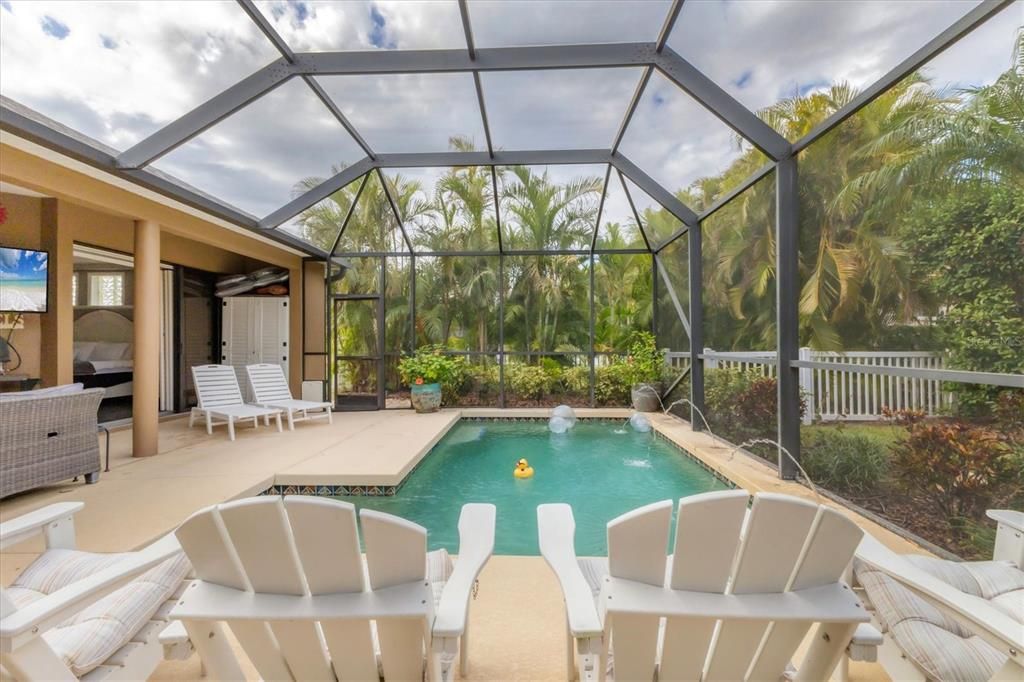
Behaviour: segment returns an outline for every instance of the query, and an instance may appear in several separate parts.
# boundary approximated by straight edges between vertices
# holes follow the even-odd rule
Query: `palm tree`
[[[586,345],[586,315],[582,311],[589,310],[583,264],[579,256],[553,255],[517,257],[509,269],[511,288],[510,302],[506,306],[506,324],[520,340],[522,350],[549,352],[560,349],[578,349]],[[562,184],[552,182],[547,171],[535,173],[525,166],[508,168],[502,196],[502,224],[506,251],[571,249],[588,248],[592,237],[603,179],[599,177],[577,178]],[[566,315],[584,320],[584,324],[569,325]]]

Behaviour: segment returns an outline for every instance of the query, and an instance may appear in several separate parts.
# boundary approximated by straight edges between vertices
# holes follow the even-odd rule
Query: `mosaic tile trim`
[[[394,496],[409,478],[430,455],[429,451],[400,483],[394,486],[351,485],[273,485],[260,494],[267,495],[305,495],[330,497],[343,496]],[[654,435],[669,444],[683,455],[690,459],[731,489],[735,489],[737,485],[719,472],[656,429],[652,429]],[[494,422],[505,421],[528,422],[547,422],[549,417],[461,417],[459,421],[478,422]],[[622,424],[623,418],[597,417],[578,417],[578,419],[592,422]]]
[[[656,437],[664,441],[673,447],[686,457],[692,460],[705,470],[731,489],[737,489],[737,484],[726,477],[718,471],[710,466],[705,462],[656,429],[652,430]]]
[[[330,497],[341,496],[394,496],[400,486],[347,485],[279,485],[275,484],[260,494],[267,495],[305,495]]]

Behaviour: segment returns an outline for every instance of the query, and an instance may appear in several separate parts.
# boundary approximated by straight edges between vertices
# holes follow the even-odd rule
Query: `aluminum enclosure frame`
[[[806,362],[797,360],[799,283],[797,241],[799,225],[799,154],[898,83],[1014,2],[1010,0],[983,0],[947,29],[940,33],[802,138],[791,143],[666,44],[684,1],[674,0],[656,41],[649,42],[480,48],[475,44],[467,0],[458,0],[466,45],[465,49],[295,53],[251,0],[236,1],[280,54],[280,58],[249,75],[121,153],[110,150],[6,98],[0,98],[0,129],[325,261],[332,259],[345,226],[341,225],[331,254],[277,228],[342,188],[374,172],[379,174],[409,252],[359,253],[351,256],[410,257],[414,273],[416,256],[498,256],[500,281],[504,282],[504,259],[509,256],[552,255],[588,256],[590,267],[590,346],[591,402],[595,362],[594,341],[594,262],[603,254],[651,254],[655,291],[666,285],[675,310],[691,336],[691,409],[704,409],[702,266],[702,223],[774,171],[776,186],[776,315],[780,443],[799,460],[799,388],[796,380],[798,368],[841,367],[849,371],[1024,388],[1024,377],[1006,374]],[[500,212],[497,208],[499,248],[496,252],[415,252],[382,171],[388,168],[473,165],[490,166],[602,163],[626,177],[683,223],[681,228],[660,244],[652,244],[642,226],[645,249],[595,249],[604,192],[590,250],[506,251],[501,242]],[[291,79],[300,77],[365,153],[365,157],[260,219],[156,171],[147,166]],[[555,149],[511,152],[494,149],[480,74],[485,72],[636,67],[643,71],[608,149]],[[656,70],[768,157],[769,162],[707,208],[695,212],[618,151],[649,80]],[[372,148],[318,83],[316,76],[455,72],[472,73],[487,149],[483,151],[416,154],[379,154]],[[659,258],[666,247],[685,236],[688,240],[689,320]],[[542,356],[540,353],[504,353],[504,294],[501,298],[499,348],[499,356],[502,405],[504,401],[504,355]],[[796,476],[795,464],[780,454],[779,473],[785,478]],[[639,218],[627,187],[627,199],[639,225]],[[690,416],[695,429],[701,428],[695,414]],[[415,314],[415,275],[411,303]],[[497,197],[497,183],[492,170],[493,188]]]

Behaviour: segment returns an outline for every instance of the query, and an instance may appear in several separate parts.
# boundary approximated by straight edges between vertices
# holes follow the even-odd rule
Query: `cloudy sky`
[[[125,149],[279,56],[234,1],[67,2],[0,0],[0,93],[117,149]],[[976,4],[976,0],[724,0],[687,0],[668,44],[752,110],[844,80],[864,88]],[[155,166],[260,218],[292,198],[296,182],[307,176],[327,177],[335,167],[357,161],[363,152],[302,82],[294,79],[156,162]],[[611,143],[641,72],[625,68],[527,73],[488,73],[481,75],[495,144],[505,149],[607,147]],[[471,77],[465,73],[416,75],[320,77],[323,86],[373,148],[382,152],[443,150],[450,135],[468,135],[483,149],[483,133]],[[347,0],[340,2],[265,0],[256,4],[295,51],[465,48],[456,0]],[[666,0],[469,0],[478,47],[543,44],[655,40],[670,3]],[[650,82],[621,150],[663,185],[675,190],[723,169],[740,153],[732,131],[657,74]],[[932,63],[928,69],[938,85],[963,86],[987,83],[1009,66],[1014,33],[1024,22],[1024,0],[1019,0]]]

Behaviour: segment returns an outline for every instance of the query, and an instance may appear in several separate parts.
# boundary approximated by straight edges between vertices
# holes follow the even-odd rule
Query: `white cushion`
[[[105,662],[113,654],[130,641],[175,591],[190,569],[190,564],[182,553],[158,565],[122,587],[88,606],[74,616],[45,632],[43,637],[52,650],[58,655],[77,677],[81,677]],[[130,554],[97,554],[74,550],[55,549],[46,551],[28,566],[5,593],[19,609],[85,577],[117,564]]]
[[[89,360],[91,354],[95,348],[97,342],[77,341],[73,343],[74,361],[85,361]]]
[[[23,400],[72,394],[83,391],[84,387],[83,383],[73,383],[64,385],[17,392],[11,392],[0,394],[0,400],[5,401]]]
[[[116,342],[110,343],[102,342],[95,345],[90,360],[108,361],[121,359],[129,345],[128,343]]]
[[[5,592],[18,608],[23,608],[31,603],[81,579],[116,564],[128,555],[114,553],[102,554],[66,549],[51,549],[45,551],[23,570],[17,578]]]
[[[136,635],[175,591],[190,569],[190,564],[183,554],[179,554],[151,569],[126,585],[89,606],[75,616],[44,633],[43,637],[54,651],[60,656],[76,676],[80,677],[102,664]]]

